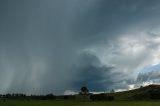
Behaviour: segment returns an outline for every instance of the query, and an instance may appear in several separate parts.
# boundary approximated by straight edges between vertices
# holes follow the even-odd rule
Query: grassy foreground
[[[10,100],[8,101],[0,101],[0,106],[160,106],[160,101],[120,101],[104,102],[88,102],[72,101],[57,101],[47,100],[39,101],[41,100],[37,101],[22,101]]]

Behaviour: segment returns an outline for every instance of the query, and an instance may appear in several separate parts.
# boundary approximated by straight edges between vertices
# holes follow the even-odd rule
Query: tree
[[[113,89],[109,92],[114,93],[115,93],[115,90]]]
[[[81,94],[88,94],[89,93],[89,89],[88,91],[87,87],[83,86],[82,88],[81,86]]]

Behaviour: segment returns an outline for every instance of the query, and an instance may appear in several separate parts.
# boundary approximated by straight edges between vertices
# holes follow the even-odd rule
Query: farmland
[[[69,101],[62,100],[58,101],[54,100],[46,100],[30,101],[20,101],[14,100],[11,100],[7,101],[0,101],[0,106],[158,106],[160,105],[160,101],[118,101],[106,102],[108,101],[102,102],[104,101],[98,102],[94,102],[90,101],[86,102],[80,101],[71,101],[67,100]]]
[[[41,96],[31,95],[30,96],[19,94],[11,94],[1,95],[0,102],[0,106],[160,106],[160,86],[158,85],[148,85],[150,86],[143,87],[136,89],[127,91],[110,93],[94,94],[87,94],[69,95],[64,95],[56,96],[49,94],[51,95],[39,95]]]

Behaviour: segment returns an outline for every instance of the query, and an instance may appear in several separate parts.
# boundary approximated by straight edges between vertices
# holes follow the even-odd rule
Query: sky
[[[131,89],[143,85],[155,83],[160,84],[160,12],[160,0],[0,0],[0,93],[15,93],[38,94],[43,94],[52,93],[56,95],[73,92],[78,92],[82,86],[86,86],[90,91],[99,92],[106,92],[112,89],[118,90]]]

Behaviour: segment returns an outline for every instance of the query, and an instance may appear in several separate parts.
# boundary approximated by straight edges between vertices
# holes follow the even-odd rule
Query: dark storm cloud
[[[102,55],[96,56],[95,54],[91,55],[90,54],[81,56],[78,53],[86,49],[97,48],[102,44],[102,48],[108,46],[109,42],[116,44],[115,39],[119,38],[124,34],[134,32],[134,31],[152,28],[159,25],[159,13],[160,8],[158,0],[151,1],[149,0],[135,0],[133,1],[123,0],[60,0],[2,0],[0,2],[0,58],[0,92],[14,92],[37,93],[45,93],[52,92],[57,94],[61,94],[67,89],[74,88],[78,89],[77,87],[73,87],[73,83],[78,87],[85,82],[92,88],[99,90],[101,90],[109,85],[119,86],[120,88],[127,85],[127,77],[128,71],[125,76],[122,68],[114,72],[112,70],[112,65],[102,65],[99,57]],[[124,63],[118,58],[111,62],[115,62],[116,68],[124,66]],[[79,82],[73,80],[73,78],[79,79]],[[118,50],[119,45],[113,49]],[[78,66],[74,66],[74,63],[78,63]],[[117,57],[122,54],[118,53]],[[110,76],[115,76],[114,79]],[[76,58],[83,58],[80,60]],[[118,64],[117,61],[121,61]],[[95,87],[96,85],[100,88]]]
[[[0,41],[1,45],[1,73],[5,76],[1,82],[2,88],[2,92],[13,92],[40,93],[53,92],[57,93],[61,93],[67,88],[65,88],[69,81],[67,81],[68,77],[71,74],[65,75],[63,73],[69,70],[68,67],[71,62],[66,62],[69,60],[71,61],[74,56],[74,52],[75,50],[74,45],[72,48],[72,42],[65,32],[65,29],[62,27],[65,27],[65,18],[63,18],[65,15],[65,5],[66,7],[65,1],[61,2],[57,1],[40,1],[34,0],[32,1],[3,1],[1,5],[6,5],[1,7],[1,13],[3,17],[1,17],[1,37]],[[24,87],[21,87],[23,83]],[[67,82],[62,83],[66,80]]]
[[[82,86],[86,86],[92,91],[110,91],[112,89],[122,89],[127,88],[127,84],[131,84],[130,79],[126,79],[126,74],[121,72],[121,73],[115,70],[116,68],[112,66],[103,65],[100,61],[97,56],[90,52],[84,52],[80,54],[76,64],[75,63],[73,69],[75,72],[75,77],[73,77],[73,89],[78,89]]]
[[[111,86],[112,88],[113,83],[112,78],[114,74],[113,75],[112,69],[115,68],[110,66],[106,67],[108,66],[103,66],[98,58],[94,55],[88,52],[84,52],[86,53],[82,53],[79,57],[78,62],[74,65],[73,69],[76,73],[75,76],[76,76],[73,80],[73,88],[76,89],[74,88],[78,89],[82,86],[86,86],[91,89],[89,90],[96,91],[101,91],[109,89]]]
[[[107,38],[109,40],[115,36],[120,35],[127,32],[129,30],[134,30],[136,27],[143,28],[145,24],[150,24],[149,20],[150,21],[152,21],[152,24],[158,22],[155,20],[158,20],[157,17],[152,17],[155,15],[157,16],[159,12],[158,13],[159,8],[158,1],[156,1],[156,0],[152,2],[148,0],[139,0],[141,1],[136,0],[132,1],[124,0],[120,1],[116,0],[113,1],[109,0],[101,0],[97,1],[96,0],[92,1],[90,6],[83,7],[80,12],[75,13],[75,18],[73,18],[71,26],[71,30],[72,34],[75,39],[84,41],[88,42],[89,41],[94,43],[102,39]],[[151,27],[153,25],[147,25],[147,27]]]

